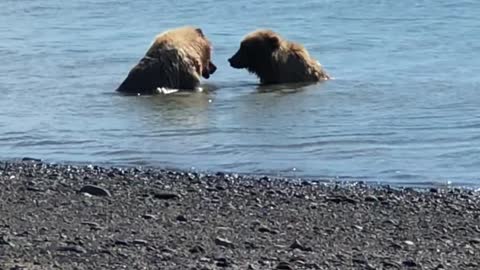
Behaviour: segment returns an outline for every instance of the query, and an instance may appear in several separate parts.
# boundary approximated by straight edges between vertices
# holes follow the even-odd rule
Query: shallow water
[[[480,47],[480,2],[463,0],[457,1],[299,1],[166,1],[162,2],[103,0],[64,1],[2,0],[0,4],[0,93],[0,159],[32,156],[58,162],[96,162],[117,165],[171,166],[188,169],[213,170],[333,179],[354,179],[411,185],[452,184],[480,186],[480,77],[480,61],[478,54]],[[113,91],[147,49],[155,34],[183,24],[193,24],[201,27],[214,45],[214,61],[219,70],[204,84],[205,92],[163,96],[120,96]],[[288,38],[303,43],[336,80],[309,86],[282,86],[259,88],[255,77],[245,71],[229,68],[227,60],[237,49],[241,39],[248,31],[268,26]]]

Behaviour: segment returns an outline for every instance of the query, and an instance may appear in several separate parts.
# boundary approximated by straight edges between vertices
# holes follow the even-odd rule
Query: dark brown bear
[[[127,77],[117,89],[120,92],[136,94],[152,94],[157,93],[158,88],[193,90],[199,85],[202,76],[207,79],[216,71],[216,67],[211,61],[211,45],[208,39],[204,35],[201,29],[190,26],[185,26],[167,31],[158,35],[144,57],[132,68]]]
[[[258,76],[262,84],[292,83],[303,82],[314,82],[331,79],[330,77],[316,60],[312,58],[304,47],[299,44],[285,40],[278,34],[270,30],[257,30],[247,35],[242,41],[239,49],[228,61],[233,68],[242,69],[244,68]]]

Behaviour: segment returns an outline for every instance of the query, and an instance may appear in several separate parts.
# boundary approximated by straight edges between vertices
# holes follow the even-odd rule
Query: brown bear
[[[228,60],[232,68],[242,69],[245,68],[250,72],[255,74],[259,77],[261,84],[293,83],[308,82],[314,82],[331,79],[330,77],[318,62],[310,56],[306,49],[302,45],[284,39],[278,34],[269,29],[263,30],[253,31],[242,40],[239,50]]]
[[[184,90],[194,90],[200,83],[201,76],[207,79],[216,71],[216,67],[211,61],[211,53],[212,49],[210,41],[206,38],[201,29],[191,26],[185,26],[164,32],[156,36],[155,40],[143,58],[132,69],[128,74],[127,77],[117,89],[120,92],[136,94],[152,94],[156,93],[158,88],[162,88]]]

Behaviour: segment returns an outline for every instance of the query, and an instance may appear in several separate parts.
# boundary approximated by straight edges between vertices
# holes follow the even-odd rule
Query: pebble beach
[[[410,188],[372,187],[361,183],[343,184],[219,173],[214,174],[146,168],[119,168],[88,165],[67,165],[48,164],[35,159],[18,162],[0,162],[0,269],[260,269],[480,269],[480,197],[477,191],[458,188],[418,190]]]

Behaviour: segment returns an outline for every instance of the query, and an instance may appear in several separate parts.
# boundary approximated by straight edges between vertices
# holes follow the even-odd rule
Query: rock
[[[256,249],[257,247],[255,244],[255,243],[249,241],[245,241],[244,243],[245,247],[247,250],[250,249]]]
[[[377,202],[380,200],[376,197],[371,195],[367,196],[363,199],[367,202]]]
[[[189,252],[194,254],[197,253],[204,253],[205,251],[205,250],[201,245],[197,245],[189,249]]]
[[[150,214],[145,214],[141,216],[143,217],[141,218],[147,219],[145,220],[156,219],[157,217],[157,216]]]
[[[83,253],[87,253],[87,252],[83,247],[76,245],[72,246],[66,246],[58,248],[57,250],[63,252],[68,252],[79,253],[79,254]]]
[[[44,189],[30,186],[26,188],[26,190],[36,192],[42,192],[46,191]]]
[[[225,189],[227,188],[221,185],[217,185],[215,186],[216,190],[221,191],[227,190]]]
[[[258,229],[258,231],[263,233],[278,234],[278,231],[267,228],[269,227],[264,226],[260,226]]]
[[[116,240],[114,243],[114,245],[128,246],[129,245],[128,241],[124,240]]]
[[[405,244],[409,246],[414,246],[415,245],[414,242],[410,241],[411,240],[408,240],[404,241],[404,245]]]
[[[177,221],[182,222],[187,222],[187,218],[186,217],[182,215],[178,215],[176,218]]]
[[[98,223],[94,222],[85,221],[80,223],[83,225],[91,226],[90,227],[90,228],[96,230],[101,229],[101,227]]]
[[[233,249],[234,248],[234,244],[230,241],[227,239],[222,238],[218,237],[216,238],[215,239],[215,244],[221,246],[222,246]]]
[[[11,242],[9,240],[6,236],[2,236],[0,239],[0,246],[3,245],[7,245],[11,247],[15,247],[15,245]]]
[[[290,246],[291,249],[298,249],[302,251],[309,252],[313,251],[312,248],[308,247],[306,247],[303,245],[297,240],[295,240]]]
[[[291,270],[293,269],[288,262],[280,262],[276,267],[275,269],[284,270]]]
[[[153,194],[153,198],[163,200],[171,200],[178,199],[180,197],[179,195],[175,193],[165,192],[154,192]]]
[[[41,159],[34,158],[30,157],[23,157],[22,160],[24,162],[41,162]]]
[[[472,244],[480,244],[480,238],[473,238],[468,241]]]
[[[198,260],[201,262],[206,263],[210,262],[210,259],[206,257],[203,257]]]
[[[217,257],[213,259],[217,262],[216,265],[220,267],[230,267],[228,266],[232,265],[232,260],[229,259],[224,257]]]
[[[95,196],[105,196],[110,197],[111,195],[111,193],[106,189],[98,186],[92,185],[86,185],[81,188],[79,192],[82,193],[86,193]]]
[[[336,203],[346,202],[347,203],[355,204],[358,202],[354,199],[346,196],[341,195],[337,195],[335,196],[328,197],[327,196],[326,201],[330,201]]]
[[[134,239],[133,242],[133,244],[138,245],[148,245],[148,241],[141,239]]]
[[[382,263],[385,268],[388,269],[392,268],[397,269],[401,269],[401,266],[397,263],[393,261],[384,260]]]
[[[418,264],[414,261],[410,259],[403,261],[402,264],[403,265],[407,267],[416,267],[417,265]]]
[[[161,251],[165,253],[176,254],[177,251],[176,250],[171,248],[167,246],[166,246],[164,247],[163,247]]]
[[[354,228],[361,231],[363,230],[363,227],[358,225],[354,225],[353,228]]]

